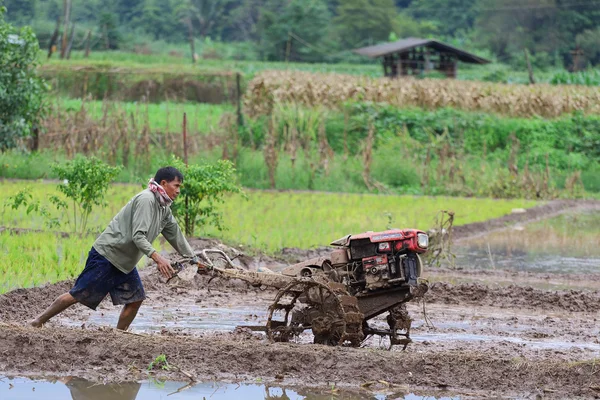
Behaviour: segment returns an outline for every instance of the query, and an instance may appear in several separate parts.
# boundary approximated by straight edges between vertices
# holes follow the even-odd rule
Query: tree
[[[9,20],[14,21],[18,23],[25,24],[31,23],[35,16],[35,12],[37,4],[37,0],[2,0],[0,4],[4,3],[4,5],[7,9],[6,13]]]
[[[418,21],[429,20],[437,21],[439,32],[443,35],[449,35],[453,36],[461,32],[466,32],[471,30],[474,25],[478,12],[478,5],[483,1],[479,0],[414,0],[409,7],[409,11]]]
[[[322,0],[292,0],[287,3],[276,0],[269,0],[261,11],[261,16],[259,22],[259,29],[261,41],[260,46],[267,60],[315,61],[322,59],[325,52],[329,51],[331,45],[328,41],[331,18],[326,2]]]
[[[165,26],[167,15],[163,14],[156,0],[145,0],[140,6],[141,9],[139,17],[136,17],[133,21],[134,24],[153,36],[155,40],[157,40],[164,36],[166,28]]]
[[[340,40],[346,48],[351,48],[374,44],[388,39],[390,33],[396,30],[395,22],[397,17],[397,10],[393,0],[347,0],[340,3],[337,9],[338,16],[334,19],[339,35]]]
[[[435,22],[427,20],[418,20],[412,17],[407,12],[400,12],[395,22],[396,27],[394,33],[397,38],[420,37],[427,37],[438,32],[438,27]]]
[[[47,226],[52,229],[61,226],[66,218],[74,233],[86,233],[88,219],[94,207],[106,205],[104,198],[111,183],[119,173],[121,167],[111,167],[95,157],[87,158],[78,155],[75,159],[62,164],[55,164],[51,167],[61,181],[56,188],[67,198],[63,198],[53,195],[49,196],[48,200],[55,206],[56,212],[54,213],[38,199],[34,199],[30,187],[26,187],[7,199],[5,206],[16,210],[22,207],[26,209],[27,216],[35,212],[43,217]],[[68,205],[72,203],[72,208]]]
[[[526,0],[520,3],[512,3],[508,6],[503,0],[482,0],[479,8],[480,12],[476,22],[477,36],[483,48],[487,47],[503,61],[508,61],[511,57],[522,59],[521,55],[525,47],[532,52],[535,61],[539,67],[557,60],[555,55],[560,55],[566,65],[570,64],[570,51],[575,48],[577,35],[585,31],[597,27],[600,23],[600,11],[590,3],[579,3],[575,4],[560,0]]]
[[[183,227],[186,235],[191,237],[194,233],[195,227],[210,224],[216,226],[219,230],[223,229],[221,213],[216,209],[216,205],[223,202],[223,196],[228,193],[241,193],[241,188],[236,184],[235,169],[232,163],[226,160],[220,160],[215,164],[201,164],[185,165],[180,159],[174,158],[173,165],[184,173],[184,181],[179,198],[172,206],[173,215]]]
[[[16,30],[9,24],[5,22],[4,15],[6,11],[5,7],[0,7],[0,151],[24,145],[22,140],[32,135],[39,127],[39,122],[43,112],[43,99],[47,87],[43,80],[37,76],[36,70],[39,47],[38,42],[31,28],[27,27]]]
[[[111,182],[115,179],[122,167],[112,167],[100,160],[94,157],[87,158],[82,156],[77,156],[76,158],[63,164],[56,164],[52,166],[52,169],[63,183],[58,185],[58,190],[67,197],[67,200],[73,201],[73,206],[72,210],[73,216],[72,224],[74,232],[84,233],[86,230],[88,219],[94,206],[101,206],[106,204],[104,199]]]
[[[588,61],[594,65],[600,65],[600,27],[593,30],[587,30],[576,36],[576,40],[577,46],[583,51],[583,55],[584,59]]]
[[[102,37],[103,45],[102,47],[106,50],[113,49],[118,49],[120,45],[121,36],[117,28],[118,23],[117,18],[114,14],[107,12],[103,12],[100,16],[98,23],[98,28]]]

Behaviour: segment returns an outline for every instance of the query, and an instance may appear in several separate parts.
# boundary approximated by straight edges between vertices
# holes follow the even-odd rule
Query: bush
[[[17,31],[4,20],[5,8],[0,6],[0,151],[16,147],[23,146],[23,139],[32,135],[39,127],[39,122],[43,112],[43,95],[47,88],[43,81],[36,74],[35,70],[39,48],[37,40],[31,28],[24,27]]]
[[[223,196],[228,193],[240,193],[241,189],[236,182],[235,169],[232,163],[226,160],[220,160],[214,164],[205,163],[186,165],[179,158],[173,158],[173,165],[184,174],[184,183],[181,190],[180,199],[172,205],[173,214],[184,228],[186,235],[192,236],[196,226],[212,224],[220,230],[223,229],[221,213],[216,210],[216,205],[223,202]]]

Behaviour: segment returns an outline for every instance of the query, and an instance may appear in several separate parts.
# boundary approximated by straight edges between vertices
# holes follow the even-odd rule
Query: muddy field
[[[70,289],[72,282],[63,282],[39,288],[15,290],[0,297],[0,372],[4,375],[35,376],[76,376],[102,382],[114,382],[148,379],[147,367],[157,355],[165,354],[175,369],[151,372],[159,377],[184,381],[189,379],[246,382],[259,380],[283,385],[336,386],[359,389],[365,383],[381,380],[394,385],[444,396],[446,392],[465,398],[503,397],[516,398],[600,398],[600,274],[555,274],[493,270],[427,270],[430,288],[423,302],[410,303],[408,308],[413,318],[412,342],[406,351],[396,348],[388,352],[386,339],[370,338],[362,348],[331,347],[309,344],[311,337],[301,336],[295,343],[271,344],[262,334],[234,327],[265,323],[267,307],[277,292],[252,287],[240,281],[212,280],[199,275],[191,282],[175,281],[165,286],[152,267],[141,271],[148,297],[129,333],[113,330],[120,310],[105,300],[96,312],[76,305],[40,329],[30,328],[24,323],[41,311],[58,295]],[[266,265],[278,267],[325,250],[306,251],[287,249],[276,259],[260,256],[242,258],[240,263],[251,269]],[[459,230],[459,239],[503,226],[506,222],[493,222]],[[530,213],[529,219],[560,212],[565,205],[547,207],[545,211]],[[217,247],[217,242],[197,240],[192,244],[197,248]],[[373,325],[385,324],[381,317]],[[541,282],[551,289],[539,289]]]

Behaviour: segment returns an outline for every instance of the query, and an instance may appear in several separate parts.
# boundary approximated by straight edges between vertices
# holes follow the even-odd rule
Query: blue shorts
[[[84,269],[77,279],[74,286],[69,293],[80,303],[94,310],[95,310],[102,300],[110,293],[111,298],[114,305],[123,305],[144,300],[145,298],[145,293],[142,282],[136,269],[127,274],[122,272],[110,263],[105,257],[101,255],[92,247],[89,253]]]

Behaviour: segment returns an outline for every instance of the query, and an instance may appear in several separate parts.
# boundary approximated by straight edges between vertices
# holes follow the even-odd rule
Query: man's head
[[[171,166],[161,168],[157,171],[153,180],[164,188],[168,196],[173,200],[178,196],[180,192],[180,188],[183,182],[183,174],[179,170]]]

